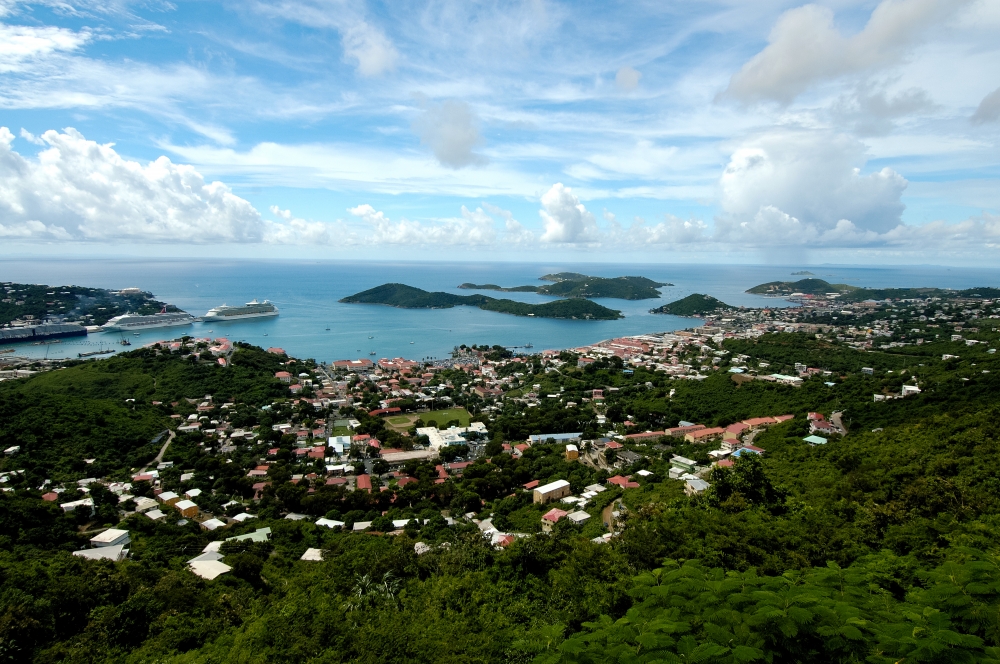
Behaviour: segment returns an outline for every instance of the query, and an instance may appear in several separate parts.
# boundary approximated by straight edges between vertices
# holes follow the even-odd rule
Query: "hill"
[[[451,308],[455,306],[475,306],[485,310],[528,317],[603,320],[614,320],[622,317],[620,312],[586,300],[576,300],[538,304],[523,303],[505,299],[496,299],[480,295],[461,296],[443,292],[429,292],[405,284],[389,283],[340,299],[346,303],[379,304],[403,308]]]
[[[798,293],[809,295],[825,295],[829,293],[837,293],[841,302],[858,302],[866,300],[907,299],[924,299],[934,297],[947,298],[995,298],[1000,296],[1000,288],[983,287],[958,290],[926,287],[908,288],[867,288],[841,284],[832,284],[821,279],[804,279],[794,282],[770,282],[759,285],[747,290],[746,293],[783,297]]]
[[[154,314],[166,305],[155,299],[151,293],[135,290],[121,291],[75,286],[52,286],[1,282],[0,287],[4,291],[0,300],[0,325],[5,325],[19,319],[40,321],[50,317],[57,317],[67,321],[77,321],[90,325],[102,325],[114,316],[128,312],[143,314]],[[175,307],[167,305],[169,311],[178,311]]]
[[[677,316],[697,316],[712,312],[718,309],[729,309],[731,306],[711,296],[696,293],[681,299],[651,310],[651,313],[676,315]]]
[[[657,282],[641,276],[626,276],[610,278],[595,277],[573,273],[560,273],[541,277],[540,279],[555,283],[538,286],[529,285],[512,287],[503,287],[493,284],[481,284],[463,283],[458,288],[473,290],[493,290],[505,292],[535,292],[545,295],[568,298],[608,298],[632,300],[660,298],[659,288],[673,284]]]
[[[747,290],[746,293],[777,296],[786,296],[798,293],[813,295],[823,295],[829,293],[848,293],[858,289],[858,287],[845,284],[831,284],[823,279],[808,278],[792,282],[778,281],[761,284]]]

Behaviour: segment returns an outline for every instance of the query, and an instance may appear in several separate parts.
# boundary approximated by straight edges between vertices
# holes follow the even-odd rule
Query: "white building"
[[[92,538],[91,543],[93,547],[107,547],[111,546],[124,545],[130,542],[129,530],[112,529],[108,529]]]

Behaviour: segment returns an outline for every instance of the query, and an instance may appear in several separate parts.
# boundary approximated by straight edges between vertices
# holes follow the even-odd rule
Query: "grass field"
[[[406,415],[399,415],[386,418],[387,425],[392,429],[399,431],[403,431],[409,428],[418,418],[422,420],[426,423],[432,420],[436,421],[439,427],[444,425],[451,420],[458,420],[463,427],[468,427],[470,422],[470,414],[463,408],[453,408],[441,410],[431,411],[424,413],[417,413]]]

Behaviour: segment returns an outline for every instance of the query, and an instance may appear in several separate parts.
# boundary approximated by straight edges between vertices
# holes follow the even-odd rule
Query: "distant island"
[[[655,314],[667,314],[688,317],[698,316],[713,312],[720,309],[730,309],[729,305],[709,295],[696,293],[649,311]]]
[[[461,296],[443,292],[430,292],[400,283],[389,283],[343,298],[339,302],[350,303],[378,304],[402,308],[427,309],[440,309],[458,306],[475,306],[484,310],[529,317],[565,319],[598,320],[615,320],[623,317],[620,311],[614,310],[582,298],[575,298],[540,304],[529,304],[506,299],[496,299],[481,295]]]
[[[770,282],[748,289],[746,293],[778,297],[787,297],[798,295],[833,298],[846,302],[859,302],[867,300],[906,299],[924,299],[932,297],[951,298],[1000,298],[1000,289],[987,287],[956,290],[926,287],[910,288],[866,288],[843,284],[833,284],[821,279],[804,279],[793,282]]]
[[[799,271],[791,273],[793,277],[794,276],[816,276],[812,272],[805,270],[801,271]]]
[[[469,290],[489,290],[505,292],[534,292],[545,295],[568,298],[610,298],[631,300],[656,299],[661,296],[657,289],[661,287],[674,285],[669,283],[660,283],[641,276],[626,276],[611,278],[595,277],[571,272],[543,275],[539,280],[554,282],[550,284],[537,286],[530,285],[510,287],[504,287],[494,284],[485,284],[463,283],[458,288]]]

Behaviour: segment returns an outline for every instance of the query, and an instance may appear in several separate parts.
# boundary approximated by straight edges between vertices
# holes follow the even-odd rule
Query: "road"
[[[843,412],[835,412],[831,414],[830,422],[836,427],[837,427],[846,434],[848,431],[847,426],[843,424],[842,419]]]
[[[158,454],[141,472],[145,472],[150,466],[155,466],[162,462],[164,454],[175,437],[175,431],[170,430],[167,439],[162,446]]]

